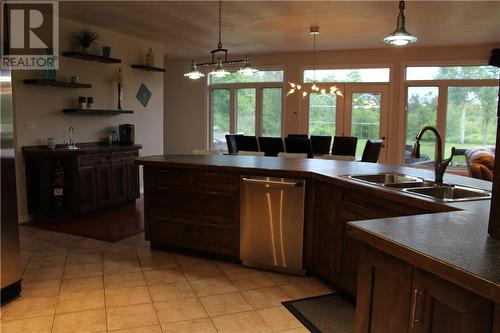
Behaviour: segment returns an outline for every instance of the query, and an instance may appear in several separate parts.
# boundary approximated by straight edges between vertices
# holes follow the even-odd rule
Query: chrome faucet
[[[455,147],[451,147],[451,156],[447,159],[443,159],[443,154],[442,150],[443,145],[442,138],[440,134],[436,128],[431,126],[424,126],[416,135],[416,141],[412,151],[412,158],[420,158],[420,141],[423,135],[426,131],[430,131],[435,134],[437,147],[435,153],[435,183],[442,184],[443,182],[443,176],[445,172],[455,153]]]
[[[75,131],[74,127],[72,126],[70,126],[69,129],[69,136],[68,149],[78,149],[78,148],[74,139]]]

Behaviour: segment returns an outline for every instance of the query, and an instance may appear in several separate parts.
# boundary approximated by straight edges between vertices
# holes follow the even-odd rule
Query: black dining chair
[[[236,152],[243,151],[259,151],[258,141],[256,136],[237,135],[236,137],[235,135]]]
[[[258,139],[259,147],[260,151],[265,153],[265,156],[277,156],[279,152],[284,152],[285,150],[283,140],[281,137],[259,137]]]
[[[323,155],[328,153],[329,155],[332,138],[331,136],[321,136],[311,135],[310,137],[313,153],[314,154],[319,154]]]
[[[378,162],[381,149],[382,148],[383,140],[367,140],[363,153],[361,160],[361,162],[365,162],[376,163]]]
[[[357,137],[347,136],[335,136],[333,142],[332,150],[331,154],[333,155],[348,156],[355,156],[356,154],[357,142]]]
[[[306,138],[299,138],[287,137],[284,139],[285,145],[285,149],[287,153],[306,153],[308,158],[313,158],[313,152],[311,143],[310,139]]]
[[[226,134],[225,136],[229,154],[235,154],[237,153],[235,137],[238,136],[242,136],[242,134]]]
[[[306,134],[288,134],[287,137],[290,138],[295,138],[308,139],[308,135]]]

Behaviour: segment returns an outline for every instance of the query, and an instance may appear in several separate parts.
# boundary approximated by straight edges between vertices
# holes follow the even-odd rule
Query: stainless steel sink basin
[[[386,187],[397,189],[413,188],[430,187],[436,186],[435,182],[429,181],[415,181],[417,182],[405,183],[396,183],[384,184],[385,188]]]
[[[454,186],[436,186],[432,187],[412,188],[407,188],[403,190],[405,191],[417,194],[435,199],[441,201],[445,202],[454,201],[452,202],[458,201],[475,200],[491,198],[491,193],[488,191],[473,188],[458,186]]]
[[[422,182],[423,180],[419,178],[397,173],[382,173],[378,174],[356,175],[349,175],[348,178],[362,181],[375,184],[380,184],[384,185],[389,184],[403,183]]]

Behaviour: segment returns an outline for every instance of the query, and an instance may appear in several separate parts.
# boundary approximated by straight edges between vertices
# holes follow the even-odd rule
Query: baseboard
[[[20,224],[29,222],[33,221],[33,216],[31,215],[26,215],[22,216],[18,216],[18,223]]]
[[[3,305],[9,302],[18,297],[21,293],[22,288],[21,287],[21,280],[19,280],[3,288],[1,288],[1,305]]]

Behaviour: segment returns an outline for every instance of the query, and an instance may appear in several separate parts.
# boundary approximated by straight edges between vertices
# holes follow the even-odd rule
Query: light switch
[[[35,122],[31,121],[25,121],[25,132],[33,132],[37,130],[37,126]]]

